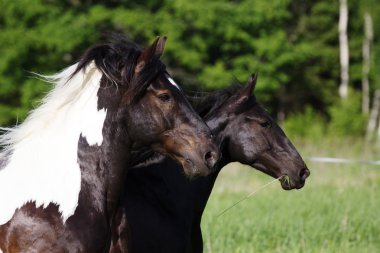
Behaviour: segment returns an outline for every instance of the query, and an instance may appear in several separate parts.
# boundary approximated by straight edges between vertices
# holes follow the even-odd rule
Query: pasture
[[[283,252],[339,252],[350,253],[363,252],[374,253],[380,251],[380,167],[376,166],[357,164],[331,164],[306,161],[311,173],[304,188],[300,190],[286,191],[282,190],[279,182],[275,182],[234,207],[219,217],[216,216],[240,199],[273,179],[268,176],[236,162],[223,169],[217,180],[213,191],[203,216],[202,225],[204,244],[204,253]],[[294,142],[303,157],[308,157],[313,155],[368,159],[378,159],[378,149],[363,150],[362,144],[357,141],[347,140],[329,140],[317,144]]]

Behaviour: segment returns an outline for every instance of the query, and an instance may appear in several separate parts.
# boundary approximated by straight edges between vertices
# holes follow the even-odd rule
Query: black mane
[[[238,84],[234,84],[222,90],[212,92],[205,95],[203,94],[196,95],[192,96],[188,96],[188,98],[194,109],[202,118],[204,118],[208,115],[211,115],[215,110],[219,108],[231,97],[239,92],[242,88],[242,86]]]
[[[165,65],[160,61],[159,57],[154,57],[149,60],[138,75],[134,75],[134,72],[137,61],[143,50],[140,46],[128,40],[125,36],[118,34],[113,34],[107,38],[108,42],[107,42],[96,45],[88,49],[81,58],[73,75],[85,68],[93,61],[101,72],[108,83],[114,85],[124,85],[126,84],[133,89],[133,99],[140,97],[144,92],[149,84],[160,74],[166,71]]]

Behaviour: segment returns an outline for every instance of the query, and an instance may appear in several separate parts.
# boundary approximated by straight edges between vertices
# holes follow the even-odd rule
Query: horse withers
[[[302,158],[281,129],[260,105],[252,93],[256,84],[256,76],[251,76],[246,87],[235,85],[221,91],[214,92],[204,97],[196,97],[192,99],[194,107],[211,129],[221,147],[222,159],[215,172],[206,177],[193,180],[186,179],[175,161],[167,157],[159,163],[147,165],[141,164],[138,168],[129,170],[125,182],[125,190],[122,196],[116,222],[113,227],[112,242],[117,250],[110,252],[124,252],[137,253],[160,252],[166,253],[189,252],[195,253],[202,252],[203,246],[200,224],[202,215],[217,176],[224,165],[236,161],[252,166],[275,178],[279,178],[283,189],[301,189],[310,173]],[[289,176],[289,181],[284,179]]]
[[[158,37],[151,46],[144,49],[117,36],[113,42],[101,44],[91,48],[85,53],[80,62],[53,76],[45,78],[55,83],[55,87],[44,99],[42,105],[33,111],[22,124],[10,130],[1,137],[1,144],[4,148],[0,155],[0,252],[6,253],[23,252],[88,252],[93,253],[107,251],[110,241],[110,225],[115,213],[127,168],[131,166],[131,155],[135,151],[145,147],[170,156],[179,162],[188,176],[207,175],[218,160],[219,150],[213,139],[209,128],[193,110],[180,89],[174,82],[160,59],[167,38]]]

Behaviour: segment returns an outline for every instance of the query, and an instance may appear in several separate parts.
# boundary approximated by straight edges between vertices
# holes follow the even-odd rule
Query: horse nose
[[[219,156],[218,152],[217,152],[210,150],[206,152],[204,156],[205,161],[208,168],[211,169],[214,167],[217,162],[219,158]]]
[[[306,168],[302,168],[299,173],[299,178],[300,176],[301,181],[305,181],[308,176],[310,175],[310,171]]]

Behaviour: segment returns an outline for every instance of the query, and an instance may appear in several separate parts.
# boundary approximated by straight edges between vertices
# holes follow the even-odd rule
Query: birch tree
[[[379,119],[380,105],[380,90],[376,90],[374,94],[373,103],[371,111],[370,116],[367,127],[366,136],[366,141],[370,141],[373,135],[373,134],[378,126],[380,118]],[[378,128],[378,138],[380,138],[380,128]]]
[[[368,79],[370,68],[371,49],[373,38],[373,33],[372,18],[369,12],[365,12],[364,17],[364,37],[362,51],[363,58],[362,77],[362,109],[363,113],[368,113],[369,111],[370,104],[369,93],[369,81]]]
[[[339,88],[339,94],[341,98],[346,98],[348,94],[349,72],[349,57],[348,38],[347,33],[348,17],[348,13],[347,0],[339,0],[340,7],[339,24],[339,38],[340,54],[341,76],[341,82]]]

